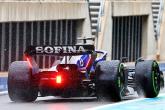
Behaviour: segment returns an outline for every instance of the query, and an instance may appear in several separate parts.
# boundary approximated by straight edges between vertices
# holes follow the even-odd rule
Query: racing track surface
[[[0,110],[82,110],[84,109],[95,108],[90,110],[110,110],[108,109],[115,110],[141,110],[139,109],[148,110],[165,110],[165,94],[161,95],[157,98],[151,99],[138,99],[134,97],[130,97],[123,101],[118,103],[114,103],[105,101],[99,102],[94,98],[75,98],[65,99],[54,97],[43,97],[38,98],[35,102],[27,103],[19,103],[11,102],[7,95],[1,95],[0,98]],[[133,99],[131,100],[126,100],[128,99]],[[164,93],[165,91],[165,90],[163,91]],[[135,101],[133,100],[134,98],[135,100]],[[102,107],[99,106],[104,106]],[[99,108],[96,108],[97,107]]]
[[[109,104],[109,102],[99,102],[95,100],[97,99],[79,99],[81,98],[77,99],[64,99],[52,97],[38,98],[35,102],[29,103],[17,103],[11,102],[9,98],[8,99],[8,95],[3,95],[1,96],[0,97],[0,110],[81,110],[102,105]]]
[[[115,110],[141,110],[139,109],[148,110],[165,110],[165,94],[163,95],[161,97],[161,94],[158,98],[150,99],[140,99],[136,97],[129,97],[122,101],[123,102],[115,103],[104,101],[99,102],[94,98],[77,98],[61,99],[63,98],[48,96],[50,97],[39,97],[35,102],[25,103],[19,103],[11,102],[8,96],[9,95],[1,95],[0,98],[0,110],[82,110],[86,109],[93,110],[110,110],[108,109]],[[161,92],[165,93],[165,89]],[[90,108],[95,108],[93,109],[88,109]],[[102,106],[104,107],[99,107]],[[133,100],[134,99],[136,100]],[[155,106],[156,105],[158,106]],[[96,108],[97,107],[99,108]],[[147,109],[148,108],[150,109]]]

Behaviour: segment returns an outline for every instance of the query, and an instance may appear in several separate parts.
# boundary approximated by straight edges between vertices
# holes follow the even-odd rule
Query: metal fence
[[[77,21],[79,20],[58,20],[54,21],[43,21],[23,22],[12,22],[0,23],[0,71],[7,71],[10,64],[12,62],[16,60],[22,60],[23,58],[23,53],[25,49],[28,45],[55,45],[60,44],[58,45],[67,44],[75,44],[76,42],[77,30],[76,32],[77,26]],[[38,58],[38,62],[40,66],[41,67],[45,68],[50,66],[52,62],[50,57],[44,57],[42,58]]]
[[[134,61],[138,58],[141,57],[141,53],[142,39],[142,16],[129,16],[125,17],[113,17],[113,26],[112,43],[112,59],[120,59],[122,57],[127,57],[128,59],[128,61]]]

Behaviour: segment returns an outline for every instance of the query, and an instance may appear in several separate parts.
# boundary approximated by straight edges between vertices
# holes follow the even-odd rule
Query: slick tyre
[[[159,94],[160,88],[160,72],[159,67],[157,62],[153,60],[144,60],[146,61],[139,62],[136,64],[135,71],[135,80],[137,87],[136,85],[137,89],[137,92],[139,96],[141,95],[147,97],[147,98],[151,98],[155,97]]]
[[[98,100],[105,100],[116,101],[120,101],[122,98],[122,92],[124,89],[124,84],[125,80],[124,75],[124,68],[123,64],[119,63],[121,62],[117,60],[113,60],[111,61],[102,61],[98,63],[97,62],[96,69],[96,92]]]
[[[9,68],[8,81],[8,90],[9,96],[12,101],[19,102],[28,102],[35,101],[38,95],[38,92],[37,88],[33,87],[32,85],[31,74],[32,70],[31,70],[27,61],[16,61],[12,63]]]

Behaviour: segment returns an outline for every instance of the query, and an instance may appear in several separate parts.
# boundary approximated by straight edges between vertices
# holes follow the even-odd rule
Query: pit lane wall
[[[79,0],[81,1],[75,0],[35,0],[0,0],[0,22],[19,21],[27,21],[46,20],[73,19],[85,19],[85,18],[89,19],[88,16],[88,2],[87,4],[86,0]]]
[[[160,61],[165,60],[165,43],[164,45],[165,41],[165,0],[164,2],[164,8],[162,16],[162,21],[160,27],[160,33],[158,45],[158,50],[157,54],[159,58],[159,60],[162,60]]]

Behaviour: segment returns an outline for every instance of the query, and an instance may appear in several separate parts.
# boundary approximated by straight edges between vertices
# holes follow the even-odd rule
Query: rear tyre
[[[119,63],[121,62],[117,60],[111,60],[113,61],[108,62],[110,61],[103,61],[99,62],[96,66],[96,93],[99,100],[103,100],[120,101],[122,98],[122,93],[124,89],[124,84],[125,80],[124,75],[124,68],[123,64]]]
[[[159,94],[160,88],[160,72],[159,67],[157,62],[153,60],[149,60],[145,61],[139,62],[136,64],[135,71],[135,79],[137,87],[137,92],[139,96],[142,95],[146,97],[151,98],[155,97]]]
[[[24,102],[28,102],[35,101],[38,95],[38,91],[37,88],[36,88],[32,86],[31,76],[32,68],[31,70],[27,61],[16,61],[12,63],[9,68],[8,81],[8,90],[9,96],[12,101],[20,102],[20,101]]]

